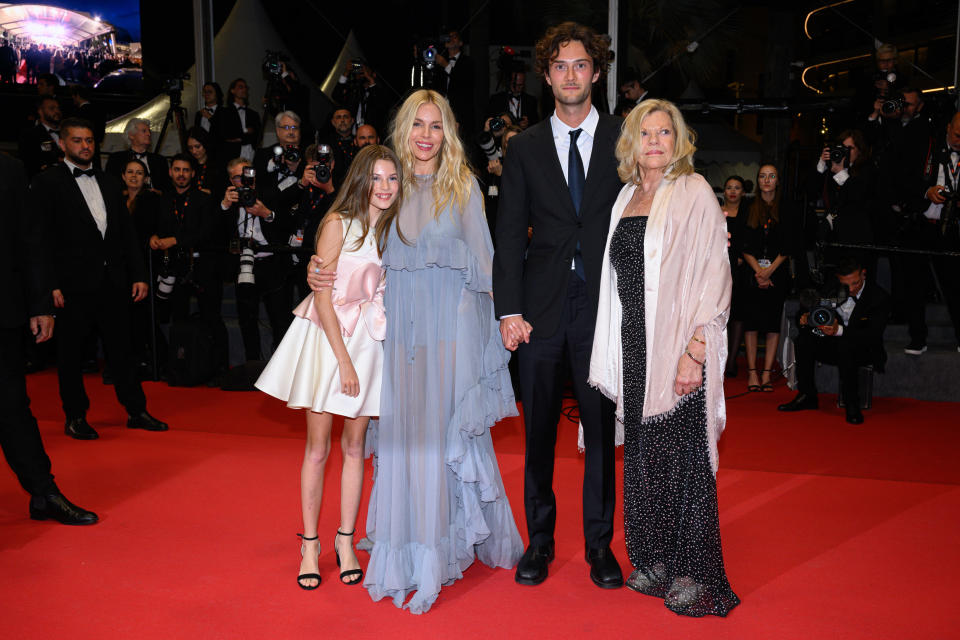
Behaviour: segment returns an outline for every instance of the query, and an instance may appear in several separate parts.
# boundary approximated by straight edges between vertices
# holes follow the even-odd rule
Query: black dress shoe
[[[852,407],[848,404],[846,407],[846,422],[851,424],[858,425],[863,423],[864,417],[861,411],[858,407],[854,406]]]
[[[546,545],[532,545],[528,547],[518,563],[515,576],[515,581],[520,584],[527,585],[536,585],[542,583],[548,576],[548,564],[554,560],[554,546],[552,542]]]
[[[620,588],[623,584],[623,578],[621,569],[609,547],[601,548],[588,548],[586,552],[586,559],[590,566],[590,578],[596,585],[602,588]]]
[[[818,409],[818,399],[816,395],[810,395],[802,393],[798,393],[796,397],[792,401],[778,406],[778,411],[791,412],[806,410],[813,410]]]
[[[83,416],[78,418],[68,418],[65,422],[65,434],[73,438],[80,440],[92,440],[96,439],[100,436],[89,424]]]
[[[167,424],[155,418],[145,411],[135,415],[129,415],[127,422],[127,428],[137,428],[152,431],[165,431],[169,428]]]
[[[30,518],[34,520],[44,520],[51,519],[66,525],[90,525],[98,522],[98,516],[94,513],[72,504],[67,498],[60,493],[55,493],[44,496],[31,496],[29,508]]]

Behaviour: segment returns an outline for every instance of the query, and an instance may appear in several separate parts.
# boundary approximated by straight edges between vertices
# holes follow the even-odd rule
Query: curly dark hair
[[[592,59],[595,72],[599,70],[602,75],[606,73],[609,62],[609,41],[590,27],[569,21],[548,28],[543,37],[536,43],[535,56],[535,68],[538,73],[548,74],[550,62],[558,55],[559,47],[573,41],[579,41]]]

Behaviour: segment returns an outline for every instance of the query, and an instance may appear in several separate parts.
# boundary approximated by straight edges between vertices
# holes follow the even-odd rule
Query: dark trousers
[[[551,336],[538,335],[535,326],[529,344],[521,344],[518,351],[521,394],[525,419],[526,439],[524,497],[528,534],[531,544],[542,545],[553,541],[556,519],[556,499],[552,489],[558,423],[561,412],[563,386],[567,363],[572,374],[574,391],[584,429],[585,450],[583,492],[583,521],[585,542],[589,548],[607,547],[612,539],[615,498],[614,404],[587,383],[595,323],[595,309],[589,309],[584,281],[571,275],[558,330]],[[573,447],[574,443],[568,442],[563,447]]]
[[[94,328],[99,330],[108,366],[113,376],[116,395],[129,414],[134,415],[146,410],[146,401],[139,379],[136,374],[130,332],[130,289],[114,287],[105,283],[95,292],[64,292],[65,306],[58,311],[56,325],[58,344],[58,367],[59,389],[65,415],[69,419],[85,416],[90,404],[84,387],[81,369],[84,357],[86,339]]]
[[[933,284],[932,273],[936,274],[953,325],[956,338],[960,343],[960,258],[950,257],[905,256],[904,261],[907,278],[907,318],[911,341],[925,346],[928,332],[925,317],[925,308],[928,294]],[[960,242],[956,237],[948,238],[941,233],[939,225],[920,221],[910,234],[910,247],[939,251],[960,251]],[[954,228],[953,236],[958,232]]]
[[[12,328],[0,328],[0,442],[5,458],[24,489],[32,495],[45,495],[58,492],[51,470],[51,463],[45,451],[36,420],[29,408],[30,401],[27,394],[24,371],[22,327]]]
[[[259,306],[262,299],[264,304],[272,333],[272,348],[276,350],[292,318],[292,293],[287,277],[288,273],[286,256],[271,256],[256,260],[254,267],[255,284],[237,284],[236,293],[237,314],[244,346],[246,360],[262,360],[259,327]]]
[[[873,356],[868,345],[858,343],[843,337],[823,337],[815,335],[808,329],[802,327],[799,335],[795,342],[795,350],[798,391],[804,394],[816,396],[817,392],[815,381],[815,363],[819,362],[838,366],[841,389],[841,395],[847,407],[860,407],[858,368],[873,363]]]
[[[178,279],[171,294],[165,305],[168,309],[164,316],[168,316],[170,322],[174,323],[186,321],[190,316],[190,305],[192,297],[196,297],[200,317],[213,332],[218,369],[228,367],[228,337],[222,314],[223,286],[219,256],[208,254],[202,254],[194,262],[192,274],[188,280]]]

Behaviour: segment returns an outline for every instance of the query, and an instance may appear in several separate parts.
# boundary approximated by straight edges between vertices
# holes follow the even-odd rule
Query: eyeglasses
[[[289,131],[295,131],[301,128],[297,125],[284,125],[279,127],[280,128]]]

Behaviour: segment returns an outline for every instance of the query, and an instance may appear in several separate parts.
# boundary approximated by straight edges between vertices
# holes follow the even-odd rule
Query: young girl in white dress
[[[318,562],[320,548],[317,532],[325,465],[331,446],[333,414],[345,416],[342,440],[341,518],[334,545],[342,583],[359,585],[364,577],[351,543],[362,493],[364,440],[369,417],[379,415],[385,321],[383,305],[383,272],[380,259],[400,202],[402,178],[401,166],[393,152],[383,145],[368,145],[354,159],[342,189],[321,224],[316,237],[316,251],[337,273],[333,287],[307,296],[294,311],[296,317],[255,385],[261,390],[286,402],[289,407],[306,409],[307,439],[301,474],[301,495],[304,527],[298,585],[308,591],[320,585]]]

